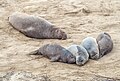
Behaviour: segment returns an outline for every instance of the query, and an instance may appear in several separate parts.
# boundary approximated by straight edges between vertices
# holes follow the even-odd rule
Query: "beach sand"
[[[0,0],[0,76],[4,76],[5,73],[12,71],[16,72],[21,71],[31,72],[34,76],[39,74],[43,75],[47,75],[51,81],[107,81],[107,78],[111,79],[111,81],[117,81],[116,79],[120,80],[120,46],[120,36],[119,38],[120,32],[120,0]],[[83,66],[78,66],[75,64],[69,64],[57,62],[50,62],[49,59],[43,57],[35,56],[29,56],[27,55],[28,53],[37,49],[45,44],[52,44],[56,43],[61,45],[65,47],[67,47],[73,44],[77,44],[79,45],[83,39],[89,36],[95,37],[95,38],[102,32],[106,32],[110,34],[112,38],[114,45],[113,50],[102,58],[96,61],[95,60],[91,60]],[[59,28],[66,32],[68,36],[68,40],[48,39],[37,39],[29,38],[22,34],[16,30],[9,24],[8,19],[9,15],[16,11],[38,16],[44,18],[55,25]]]

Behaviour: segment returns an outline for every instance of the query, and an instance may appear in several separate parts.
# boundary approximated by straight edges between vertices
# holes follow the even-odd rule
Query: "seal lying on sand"
[[[47,44],[41,47],[37,50],[29,54],[30,55],[42,55],[48,58],[52,61],[54,62],[58,61],[66,63],[75,63],[75,56],[71,55],[73,54],[67,50],[63,47],[59,45],[55,44],[51,45],[53,44]]]
[[[54,27],[55,26],[51,24],[51,23],[44,19],[36,16],[26,14],[24,13],[17,12],[13,13],[13,14],[9,16],[9,23],[16,29],[25,35],[32,38],[44,38],[48,39],[46,38],[57,39],[67,39],[67,37],[66,33],[59,29]]]
[[[99,48],[100,58],[110,52],[111,52],[111,51],[113,48],[113,42],[110,35],[108,33],[102,32],[104,33],[100,33],[97,38],[97,40],[96,38]]]
[[[81,46],[77,45],[72,45],[67,48],[66,49],[72,53],[76,58],[76,64],[79,65],[84,65],[89,59],[89,55],[87,51],[84,47],[80,45]]]
[[[81,44],[87,51],[89,55],[90,59],[96,60],[99,59],[99,51],[97,42],[95,38],[91,37],[88,37],[84,39],[83,40],[81,43]]]

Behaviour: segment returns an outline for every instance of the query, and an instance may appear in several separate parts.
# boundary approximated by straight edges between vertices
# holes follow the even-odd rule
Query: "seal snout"
[[[92,51],[91,54],[91,59],[95,60],[99,59],[99,56],[100,58],[99,52]],[[99,50],[98,49],[98,51],[99,51]]]
[[[54,28],[54,35],[53,33],[54,37],[55,37],[59,39],[63,40],[67,39],[67,34],[63,31],[57,28]]]
[[[60,38],[60,39],[64,40],[67,39],[67,35],[64,31],[60,30],[59,30],[58,34]]]
[[[84,65],[88,60],[89,59],[85,59],[85,58],[80,56],[76,56],[76,64],[80,66]]]
[[[64,31],[62,34],[62,40],[63,40],[67,39],[67,35]]]
[[[75,63],[76,61],[75,57],[73,57],[69,59],[68,58],[69,62],[67,63]]]
[[[100,58],[99,55],[95,54],[97,55],[91,56],[91,59],[96,60],[98,60]]]

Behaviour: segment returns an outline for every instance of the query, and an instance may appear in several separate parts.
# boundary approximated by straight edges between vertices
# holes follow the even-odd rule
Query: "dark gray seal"
[[[87,51],[83,46],[79,45],[72,45],[67,48],[66,49],[72,53],[76,58],[76,64],[82,66],[80,65],[84,65],[89,59],[89,55]]]
[[[59,45],[55,44],[47,44],[41,47],[37,50],[29,54],[30,55],[43,55],[43,56],[48,58],[53,62],[58,62],[56,61],[67,63],[75,63],[75,58],[72,54],[72,53],[67,50],[63,47]]]
[[[97,38],[97,40],[96,38],[99,48],[100,58],[107,54],[107,53],[111,52],[111,51],[113,48],[113,42],[110,35],[108,33],[104,32],[102,33],[100,33]]]
[[[89,55],[89,58],[95,60],[99,59],[99,51],[97,42],[95,38],[91,37],[88,37],[84,39],[83,40],[81,43],[81,44],[87,51]]]
[[[40,17],[35,16],[26,14],[24,13],[16,12],[14,13],[13,14],[9,16],[9,23],[16,29],[25,35],[29,37],[34,38],[41,39],[39,38],[44,39],[50,39],[48,38],[53,39],[67,39],[67,36],[65,32],[59,29],[54,27],[55,26],[46,20]]]

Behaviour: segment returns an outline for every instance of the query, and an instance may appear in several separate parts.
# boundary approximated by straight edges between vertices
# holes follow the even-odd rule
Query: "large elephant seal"
[[[76,64],[82,66],[80,65],[84,65],[89,59],[89,55],[87,51],[83,46],[79,45],[72,45],[67,48],[66,49],[72,53],[76,58]]]
[[[107,53],[111,52],[111,51],[113,48],[113,42],[110,35],[108,33],[104,32],[102,33],[100,33],[97,38],[97,40],[96,38],[99,48],[100,58],[107,54]]]
[[[87,51],[89,55],[90,59],[96,60],[99,59],[99,51],[97,42],[95,38],[91,37],[88,37],[84,39],[83,40],[81,43],[81,44]]]
[[[49,38],[54,39],[63,39],[63,40],[67,38],[67,37],[66,33],[59,29],[54,27],[55,26],[46,20],[40,17],[35,16],[26,14],[25,13],[15,12],[13,14],[9,16],[9,23],[16,29],[25,35],[32,38],[36,38],[40,39],[38,38],[44,39],[42,38],[47,39]]]
[[[71,55],[73,54],[67,50],[63,47],[59,45],[55,44],[47,44],[41,47],[37,50],[29,54],[30,55],[43,55],[43,56],[48,58],[52,61],[54,62],[58,61],[66,63],[75,63],[75,56]]]

